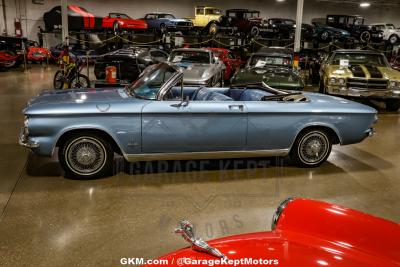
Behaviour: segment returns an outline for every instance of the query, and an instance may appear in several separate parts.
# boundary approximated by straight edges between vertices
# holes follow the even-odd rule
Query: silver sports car
[[[212,51],[205,49],[192,49],[184,48],[173,50],[168,61],[180,67],[184,74],[183,81],[185,85],[194,85],[192,86],[200,85],[214,87],[223,86],[225,66],[223,62],[219,58],[214,55]]]

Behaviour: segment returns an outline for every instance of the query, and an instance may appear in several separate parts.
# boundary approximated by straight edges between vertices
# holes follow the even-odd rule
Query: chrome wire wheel
[[[70,143],[66,149],[65,154],[65,161],[69,168],[74,172],[79,175],[84,176],[90,176],[95,174],[102,170],[102,169],[106,163],[107,157],[107,153],[106,149],[102,143],[98,140],[94,138],[90,137],[79,137]]]
[[[298,148],[298,154],[299,158],[304,164],[311,165],[315,165],[320,163],[325,159],[327,155],[330,151],[330,142],[328,138],[325,133],[318,131],[312,131],[307,134],[300,140]]]

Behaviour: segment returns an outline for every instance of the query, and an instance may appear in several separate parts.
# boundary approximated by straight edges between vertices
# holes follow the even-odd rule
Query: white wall
[[[147,12],[156,11],[165,11],[170,12],[179,17],[189,17],[194,15],[194,5],[211,5],[220,7],[224,9],[233,8],[243,8],[256,9],[260,10],[263,17],[280,17],[295,18],[297,0],[287,0],[283,3],[279,3],[274,0],[233,0],[229,1],[217,0],[200,1],[198,0],[141,0],[93,0],[89,1],[69,0],[69,4],[76,4],[86,8],[93,13],[97,15],[104,16],[109,12],[113,11],[126,13],[133,17],[139,18]],[[357,6],[349,4],[337,4],[322,2],[318,2],[318,0],[305,0],[304,15],[304,20],[309,23],[312,18],[325,17],[327,13],[340,14],[357,14],[366,15],[368,23],[379,22],[385,21],[394,23],[396,26],[400,26],[400,8],[392,6],[390,7],[383,7],[374,5],[367,9],[362,9]],[[8,28],[9,34],[14,34],[14,19],[21,16],[24,35],[36,41],[37,27],[43,24],[43,13],[60,4],[60,0],[44,0],[44,5],[38,5],[32,4],[32,0],[6,0]],[[0,12],[0,32],[4,29],[2,12]]]

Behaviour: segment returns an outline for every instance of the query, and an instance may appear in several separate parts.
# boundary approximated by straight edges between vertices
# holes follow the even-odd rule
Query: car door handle
[[[244,107],[243,105],[229,105],[229,109],[232,110],[238,110],[243,111]]]

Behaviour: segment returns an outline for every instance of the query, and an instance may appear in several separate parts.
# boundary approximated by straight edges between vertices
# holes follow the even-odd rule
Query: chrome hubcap
[[[325,134],[318,132],[312,132],[305,136],[304,136],[300,143],[299,150],[300,159],[304,162],[308,164],[317,164],[323,160],[326,156],[329,150],[329,143],[328,139]]]
[[[66,154],[66,161],[70,168],[80,175],[90,175],[94,174],[100,170],[104,165],[106,161],[106,152],[104,146],[100,142],[93,138],[89,137],[82,137],[74,141],[67,147]]]

